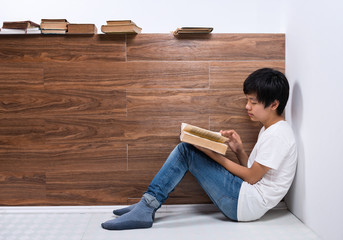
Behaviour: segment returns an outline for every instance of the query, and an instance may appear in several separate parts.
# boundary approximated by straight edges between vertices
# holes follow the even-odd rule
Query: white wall
[[[343,63],[342,59],[343,53],[343,2],[338,0],[334,1],[310,1],[288,0],[286,6],[286,19],[285,23],[286,39],[286,72],[293,89],[293,95],[287,109],[287,115],[295,130],[299,147],[299,162],[295,182],[287,199],[288,206],[293,213],[324,239],[343,239],[343,226],[342,222],[343,210],[343,114]]]
[[[343,79],[342,75],[343,37],[343,7],[340,0],[315,1],[297,0],[246,0],[242,1],[232,0],[191,0],[187,1],[175,0],[171,1],[155,0],[132,0],[128,1],[104,0],[93,1],[71,0],[48,1],[38,0],[11,0],[0,0],[0,21],[21,20],[29,19],[39,23],[41,18],[65,18],[74,23],[95,23],[99,29],[109,19],[132,19],[143,29],[143,33],[166,33],[182,26],[214,26],[214,33],[226,32],[269,33],[286,32],[286,74],[291,82],[292,94],[287,109],[287,117],[294,127],[299,146],[299,163],[295,181],[287,200],[290,210],[308,226],[324,239],[343,239],[343,230],[340,218],[343,214],[343,188],[342,184],[343,154],[343,124],[341,120],[343,116]]]
[[[93,1],[71,0],[58,0],[54,1],[36,0],[14,0],[10,1],[6,0],[0,0],[0,22],[14,20],[24,20],[28,19],[40,23],[41,18],[65,18],[72,23],[95,23],[100,33],[100,27],[106,23],[106,20],[127,19],[131,19],[139,26],[143,28],[142,33],[168,33],[182,26],[214,26],[214,32],[280,32],[280,17],[281,9],[278,1],[268,0],[246,0],[242,1],[228,0],[127,0],[97,0]],[[265,14],[267,10],[269,14]]]

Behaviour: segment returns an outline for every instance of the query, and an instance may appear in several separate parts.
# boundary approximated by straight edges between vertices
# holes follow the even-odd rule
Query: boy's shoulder
[[[274,124],[265,130],[264,127],[261,130],[259,137],[266,139],[277,139],[290,145],[294,145],[296,141],[295,142],[295,137],[292,128],[288,122],[284,120],[283,120]]]

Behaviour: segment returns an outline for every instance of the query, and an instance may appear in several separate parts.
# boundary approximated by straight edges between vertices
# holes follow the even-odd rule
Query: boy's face
[[[267,123],[271,118],[275,116],[276,112],[272,109],[274,109],[273,104],[267,107],[262,103],[258,102],[256,95],[257,94],[248,94],[246,95],[247,103],[245,107],[251,120],[254,121],[258,121],[262,123],[263,124]]]

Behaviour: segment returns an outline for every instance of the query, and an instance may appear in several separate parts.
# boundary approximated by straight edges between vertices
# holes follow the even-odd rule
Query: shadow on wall
[[[291,212],[295,213],[298,218],[302,219],[304,214],[303,209],[303,204],[305,201],[306,196],[305,185],[305,157],[303,143],[301,135],[301,131],[303,118],[303,98],[300,86],[297,81],[293,86],[292,96],[291,103],[291,120],[293,129],[297,143],[298,151],[298,158],[297,169],[293,183],[286,197],[286,202],[288,207]]]

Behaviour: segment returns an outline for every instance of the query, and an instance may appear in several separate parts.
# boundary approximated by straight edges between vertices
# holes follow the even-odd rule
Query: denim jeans
[[[195,177],[212,201],[220,210],[224,215],[232,220],[237,220],[237,208],[239,193],[243,180],[238,177],[233,175],[222,166],[210,158],[200,150],[196,149],[193,145],[185,143],[179,143],[170,154],[163,166],[154,178],[148,188],[147,193],[154,197],[162,204],[165,202],[169,195],[183,178],[188,171]]]

